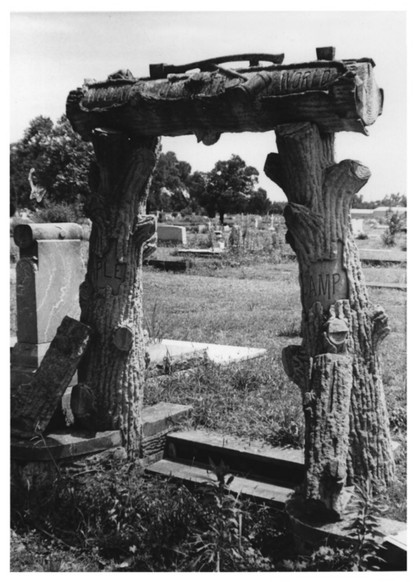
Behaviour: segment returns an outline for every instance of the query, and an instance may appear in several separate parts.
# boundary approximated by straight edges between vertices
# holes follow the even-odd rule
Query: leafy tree
[[[400,193],[386,195],[383,199],[374,201],[364,201],[362,193],[361,195],[355,194],[353,198],[352,208],[359,209],[373,209],[381,206],[394,207],[398,206],[407,207],[407,199],[405,195],[401,195]]]
[[[187,184],[190,196],[190,200],[189,204],[192,212],[198,213],[202,213],[202,201],[206,187],[207,177],[206,173],[196,171],[188,177]]]
[[[380,205],[380,201],[364,201],[363,199],[363,195],[361,194],[354,194],[352,202],[352,208],[357,209],[373,209]]]
[[[22,140],[10,145],[10,168],[11,202],[16,208],[23,207],[35,208],[39,203],[46,206],[55,203],[79,204],[81,197],[89,192],[88,181],[88,174],[90,163],[94,154],[92,145],[82,141],[79,135],[75,133],[64,114],[55,124],[47,117],[39,116],[32,120],[24,133]],[[45,195],[42,202],[39,196],[37,203],[32,193],[35,189],[44,191]]]
[[[218,161],[210,172],[206,175],[206,187],[201,198],[201,204],[212,218],[218,211],[222,225],[224,218],[224,214],[228,212],[238,213],[246,211],[249,199],[253,194],[258,178],[258,172],[253,166],[247,166],[245,162],[237,155],[232,155],[231,159],[226,161]]]
[[[258,190],[254,191],[248,201],[247,210],[250,214],[265,215],[270,211],[272,203],[268,198],[266,190],[262,188],[258,188]]]
[[[269,211],[270,214],[281,215],[283,214],[284,210],[285,207],[287,203],[285,202],[275,202],[275,201],[271,203]]]
[[[186,207],[189,203],[190,195],[188,189],[187,182],[191,173],[191,166],[186,162],[178,160],[174,152],[161,153],[153,175],[147,205],[148,211],[160,210],[169,211],[179,211]]]
[[[407,199],[405,195],[401,195],[400,193],[394,193],[384,197],[379,205],[393,207],[399,206],[406,207],[407,205]]]

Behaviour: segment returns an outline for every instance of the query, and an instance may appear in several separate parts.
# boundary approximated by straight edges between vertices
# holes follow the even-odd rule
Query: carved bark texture
[[[385,484],[390,483],[394,474],[394,468],[386,407],[377,348],[388,332],[387,318],[381,307],[373,307],[369,301],[356,246],[352,237],[349,210],[352,197],[368,180],[371,172],[362,165],[349,159],[334,164],[334,140],[332,134],[321,134],[315,125],[306,123],[278,127],[276,131],[279,154],[269,154],[265,167],[266,174],[283,188],[288,199],[285,216],[288,229],[287,238],[298,258],[302,300],[302,346],[290,346],[283,351],[283,362],[287,374],[302,390],[306,424],[306,479],[304,491],[309,502],[319,502],[337,515],[341,514],[343,486],[369,476]]]
[[[221,68],[214,72],[191,72],[167,75],[164,79],[136,79],[128,70],[112,75],[104,82],[86,81],[82,88],[71,92],[68,97],[66,112],[75,130],[87,140],[91,139],[91,131],[97,127],[107,127],[124,131],[130,135],[146,135],[150,136],[195,134],[198,140],[208,145],[215,143],[223,132],[267,131],[282,123],[290,123],[305,120],[315,122],[323,131],[332,132],[345,130],[365,133],[365,126],[372,124],[382,112],[383,94],[373,78],[373,62],[369,59],[340,61],[316,61],[308,63],[239,69],[235,72]]]
[[[80,292],[81,320],[90,325],[94,333],[90,348],[79,371],[80,382],[87,385],[94,395],[95,413],[94,423],[98,430],[120,429],[130,456],[134,456],[139,449],[145,363],[144,358],[145,352],[142,325],[142,278],[141,271],[143,254],[155,241],[155,217],[143,215],[151,177],[159,153],[159,141],[155,139],[134,140],[121,133],[99,129],[94,132],[93,140],[97,161],[91,168],[90,179],[92,194],[88,202],[87,211],[92,221],[87,275]]]
[[[11,413],[12,433],[22,436],[30,437],[45,431],[65,391],[77,368],[79,362],[85,351],[90,338],[90,327],[66,316],[57,330],[56,335],[52,342],[32,380],[29,384],[22,384],[11,395]]]

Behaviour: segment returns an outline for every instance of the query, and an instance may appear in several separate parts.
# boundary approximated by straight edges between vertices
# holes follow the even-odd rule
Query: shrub
[[[402,230],[404,219],[400,214],[396,212],[394,213],[390,212],[387,216],[387,228],[382,236],[382,241],[385,246],[394,246],[396,243],[395,239],[397,234]]]
[[[270,560],[262,555],[260,547],[262,540],[255,516],[259,514],[265,530],[276,535],[271,512],[258,510],[250,516],[249,511],[254,506],[241,501],[230,492],[229,487],[232,480],[223,464],[211,466],[215,478],[189,490],[185,485],[161,478],[144,475],[140,466],[134,463],[111,461],[104,465],[76,473],[70,469],[62,469],[58,478],[34,494],[34,490],[26,490],[26,500],[12,498],[13,528],[18,531],[21,522],[19,517],[23,517],[27,527],[35,527],[66,546],[70,545],[79,559],[81,550],[107,571],[236,571],[269,570]]]
[[[84,218],[84,215],[80,206],[81,205],[69,205],[63,202],[59,203],[51,203],[44,208],[38,210],[32,217],[34,222],[50,223],[73,222],[78,222]]]
[[[199,524],[190,534],[182,547],[183,557],[179,566],[179,570],[208,572],[265,571],[270,570],[270,560],[264,557],[259,549],[252,544],[252,536],[248,536],[244,523],[247,513],[241,501],[231,493],[229,487],[234,477],[229,474],[229,470],[222,462],[216,466],[211,460],[211,468],[217,479],[201,485],[197,487],[196,494],[200,504],[201,511]]]

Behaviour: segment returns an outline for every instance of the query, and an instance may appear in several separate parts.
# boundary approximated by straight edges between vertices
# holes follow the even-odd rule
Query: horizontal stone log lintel
[[[305,121],[316,123],[323,132],[350,131],[366,133],[365,127],[372,124],[382,112],[383,92],[377,86],[372,73],[374,63],[369,59],[340,61],[316,61],[305,63],[231,70],[236,74],[229,75],[221,68],[213,72],[202,71],[168,75],[163,79],[134,78],[131,74],[125,77],[112,75],[104,82],[86,82],[83,87],[70,93],[67,102],[67,114],[74,128],[85,140],[90,140],[94,128],[102,127],[124,131],[130,135],[154,136],[163,135],[172,136],[194,134],[199,136],[207,134],[216,138],[202,139],[207,144],[214,143],[222,132],[262,132],[274,129],[277,125]]]

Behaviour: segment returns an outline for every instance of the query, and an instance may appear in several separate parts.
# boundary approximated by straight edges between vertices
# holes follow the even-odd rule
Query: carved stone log
[[[60,325],[52,342],[32,380],[29,384],[22,384],[11,393],[11,412],[12,434],[30,437],[36,434],[43,433],[47,427],[67,387],[75,372],[79,362],[85,351],[90,338],[90,328],[69,317],[65,317]]]
[[[145,361],[145,352],[142,325],[142,295],[141,270],[143,255],[155,238],[155,217],[143,215],[152,172],[156,163],[159,149],[159,140],[151,138],[133,139],[120,132],[98,129],[93,132],[93,140],[97,161],[91,168],[90,183],[92,193],[86,202],[86,210],[92,222],[87,273],[80,290],[81,320],[91,326],[93,333],[93,340],[79,371],[79,380],[82,385],[87,385],[94,396],[94,415],[93,422],[97,430],[120,429],[129,455],[134,456],[139,452]]]
[[[286,347],[282,356],[286,373],[301,388],[306,421],[306,480],[303,493],[311,508],[320,506],[332,512],[332,516],[339,517],[342,510],[344,485],[369,477],[383,484],[389,484],[395,475],[388,421],[377,350],[379,343],[388,333],[387,318],[382,309],[373,307],[369,301],[357,251],[351,231],[349,212],[352,197],[369,179],[370,171],[358,162],[346,160],[336,164],[334,160],[334,135],[321,133],[315,124],[303,123],[280,126],[276,129],[278,154],[269,154],[265,167],[266,174],[284,189],[289,202],[286,208],[287,239],[296,253],[299,265],[302,308],[302,345]]]
[[[348,131],[365,132],[365,126],[371,125],[382,112],[383,94],[374,81],[372,71],[375,63],[369,59],[339,61],[328,60],[288,65],[258,66],[230,71],[219,66],[215,72],[202,71],[168,75],[163,79],[135,78],[128,70],[112,75],[105,82],[85,81],[83,87],[70,93],[67,102],[67,115],[75,130],[88,141],[94,128],[103,127],[124,131],[130,135],[167,136],[194,134],[207,145],[215,143],[222,132],[265,131],[272,130],[279,124],[306,120],[315,123],[325,132]]]

